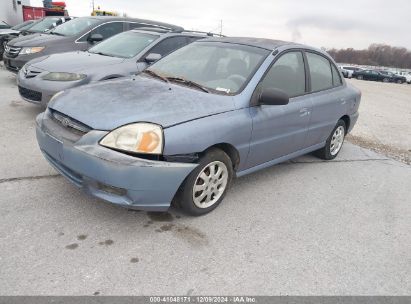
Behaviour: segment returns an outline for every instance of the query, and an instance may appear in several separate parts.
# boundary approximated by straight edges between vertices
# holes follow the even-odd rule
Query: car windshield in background
[[[108,56],[126,58],[131,58],[135,56],[139,53],[150,44],[160,36],[142,33],[132,32],[124,32],[106,40],[88,50],[91,53],[95,53]]]
[[[213,91],[228,94],[234,94],[240,91],[257,68],[268,55],[270,51],[255,47],[235,44],[212,42],[195,42],[169,55],[151,66],[149,70],[165,78],[183,80],[182,84],[191,82]]]
[[[18,30],[20,31],[24,31],[28,30],[34,26],[38,23],[42,21],[38,20],[36,21],[35,21],[31,23],[29,23],[23,26]]]
[[[14,30],[21,30],[21,29],[34,23],[34,21],[30,20],[25,22],[24,22],[20,24],[16,25],[10,29]]]
[[[73,36],[78,34],[82,32],[92,25],[96,24],[99,20],[94,18],[76,18],[57,27],[53,30],[50,33],[55,34],[63,36]]]
[[[58,22],[59,18],[55,17],[57,18],[46,18],[41,21],[37,23],[32,27],[31,27],[29,31],[32,32],[36,32],[41,33],[46,31],[52,28],[55,23]]]

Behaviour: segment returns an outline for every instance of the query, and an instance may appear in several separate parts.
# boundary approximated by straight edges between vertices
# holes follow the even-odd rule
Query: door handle
[[[308,108],[303,108],[299,110],[300,114],[300,117],[302,117],[306,116],[310,114],[310,112]]]

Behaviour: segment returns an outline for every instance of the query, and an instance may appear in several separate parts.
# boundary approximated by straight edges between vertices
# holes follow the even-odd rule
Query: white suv
[[[402,76],[406,78],[408,84],[411,84],[411,72],[410,72],[403,71],[399,72],[394,73],[400,76]]]

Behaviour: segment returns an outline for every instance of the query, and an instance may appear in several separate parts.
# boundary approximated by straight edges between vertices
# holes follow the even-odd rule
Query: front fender
[[[164,134],[165,142],[163,155],[167,156],[198,153],[204,151],[208,148],[217,144],[227,143],[233,146],[237,149],[240,158],[240,162],[238,166],[238,170],[242,170],[248,155],[252,129],[252,120],[250,116],[248,108],[244,108],[205,117],[187,122],[164,129]]]

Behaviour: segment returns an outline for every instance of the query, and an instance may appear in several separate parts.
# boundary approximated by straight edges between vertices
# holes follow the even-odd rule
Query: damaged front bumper
[[[168,209],[175,194],[183,181],[197,165],[193,163],[180,163],[148,160],[120,153],[101,146],[98,143],[101,138],[105,136],[107,132],[93,130],[83,135],[75,134],[55,121],[45,113],[40,113],[36,119],[37,124],[36,129],[37,141],[44,156],[55,169],[74,184],[94,196],[109,202],[129,208],[152,211],[164,211]]]

